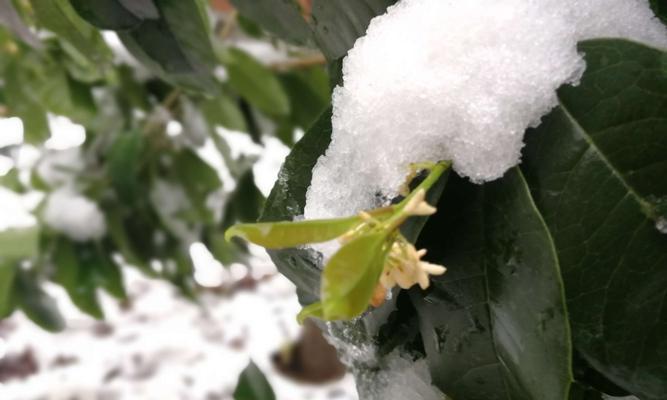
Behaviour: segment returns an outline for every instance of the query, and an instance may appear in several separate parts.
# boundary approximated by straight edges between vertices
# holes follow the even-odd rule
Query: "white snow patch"
[[[81,125],[75,123],[68,118],[63,116],[53,115],[48,116],[49,127],[51,134],[50,138],[45,143],[45,148],[56,150],[63,150],[79,146],[85,142],[86,134],[85,128]]]
[[[64,187],[53,192],[49,195],[44,212],[44,222],[53,229],[66,235],[76,241],[85,241],[99,239],[103,237],[106,232],[106,222],[104,216],[96,203],[71,189],[72,188]]]
[[[0,186],[0,203],[2,212],[0,212],[0,231],[15,228],[24,228],[34,226],[36,223],[36,218],[29,212],[32,208],[30,203],[26,203],[26,197]]]
[[[590,38],[623,37],[667,49],[667,30],[654,16],[645,0],[478,0],[456,1],[430,0],[403,0],[372,21],[365,36],[359,39],[344,61],[344,85],[335,89],[333,97],[333,133],[330,147],[314,168],[312,184],[307,193],[306,218],[325,218],[354,214],[360,210],[378,206],[377,193],[392,198],[406,175],[411,162],[452,160],[455,171],[477,183],[497,179],[519,162],[525,129],[539,125],[541,117],[557,105],[556,89],[565,84],[576,84],[585,69],[584,56],[577,52],[577,42]]]
[[[257,187],[262,193],[267,198],[275,183],[282,165],[290,150],[285,144],[278,139],[273,137],[267,137],[263,140],[265,147],[259,159],[253,166],[253,172],[255,179],[255,183]]]
[[[359,397],[370,400],[402,400],[406,399],[417,400],[441,400],[445,398],[442,392],[431,384],[431,376],[425,359],[414,360],[410,357],[401,354],[395,351],[384,358],[385,366],[370,379],[362,377],[358,382]]]
[[[12,117],[8,118],[0,118],[0,148],[8,146],[21,144],[23,142],[24,130],[23,124],[21,119],[17,117]]]
[[[656,223],[656,229],[660,232],[664,234],[667,234],[667,218],[659,218]]]
[[[37,173],[47,184],[56,187],[71,184],[79,173],[82,172],[85,167],[80,147],[71,147],[64,150],[53,150],[45,152],[37,165]]]

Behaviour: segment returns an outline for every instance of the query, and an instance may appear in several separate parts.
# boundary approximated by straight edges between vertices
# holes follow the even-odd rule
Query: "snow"
[[[660,232],[664,234],[667,234],[667,218],[659,218],[656,223],[656,229]]]
[[[33,226],[36,224],[36,217],[30,212],[34,206],[25,201],[30,199],[27,196],[19,194],[0,186],[0,205],[2,205],[2,212],[0,212],[0,231],[15,228],[25,228]]]
[[[71,188],[67,187],[63,187],[52,192],[47,199],[43,217],[46,224],[53,229],[64,234],[74,241],[82,241],[94,240],[102,238],[106,232],[106,222],[104,216],[96,203],[76,192]]]
[[[81,173],[85,167],[80,147],[70,147],[63,150],[46,150],[43,154],[37,165],[36,171],[40,178],[49,185],[55,187],[69,185],[73,183],[77,175]]]
[[[22,143],[23,141],[24,130],[22,120],[17,117],[12,117],[8,118],[0,118],[0,148],[8,146],[17,145]]]
[[[365,335],[360,334],[359,327],[347,322],[327,322],[328,340],[338,351],[340,359],[355,375],[359,397],[365,400],[441,400],[445,397],[442,392],[432,385],[430,372],[425,359],[416,359],[411,355],[398,349],[383,357],[378,355],[378,348],[374,340],[370,339]]]
[[[246,270],[258,281],[255,291],[241,290],[230,294],[206,293],[200,298],[201,306],[183,300],[168,283],[147,279],[131,268],[124,269],[126,283],[131,301],[125,306],[106,296],[101,296],[107,319],[103,324],[83,315],[72,306],[61,287],[49,286],[48,291],[55,296],[68,324],[67,331],[56,335],[42,331],[20,314],[16,314],[0,327],[0,352],[4,347],[7,358],[32,348],[39,368],[38,372],[26,378],[6,381],[0,384],[0,400],[61,400],[74,398],[82,400],[117,399],[172,400],[198,400],[207,399],[230,400],[239,375],[251,358],[267,376],[279,400],[357,400],[353,377],[348,375],[340,381],[321,386],[297,384],[278,374],[271,362],[271,355],[285,344],[297,338],[300,329],[294,317],[300,308],[293,285],[276,271],[267,256],[257,256]],[[233,285],[239,282],[226,274],[225,285]]]
[[[576,84],[585,69],[584,57],[576,49],[580,40],[603,37],[623,37],[667,49],[667,30],[653,15],[646,0],[479,0],[457,1],[429,0],[402,0],[385,14],[372,20],[366,35],[358,40],[343,63],[344,85],[336,88],[333,97],[332,141],[325,155],[318,160],[307,196],[306,219],[338,217],[379,206],[395,196],[412,162],[452,160],[455,172],[477,183],[495,180],[519,162],[525,129],[539,125],[541,118],[557,105],[556,89],[565,84]]]
[[[44,144],[47,149],[59,150],[63,150],[82,145],[84,143],[86,136],[85,128],[81,125],[75,123],[68,118],[63,116],[53,115],[49,114],[48,119],[49,127],[51,134],[50,138]]]

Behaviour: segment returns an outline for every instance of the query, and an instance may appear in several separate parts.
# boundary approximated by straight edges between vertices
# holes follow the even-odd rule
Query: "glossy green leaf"
[[[111,53],[108,49],[100,33],[84,21],[76,12],[68,0],[33,0],[31,3],[39,24],[54,33],[60,38],[65,40],[80,52],[80,54],[101,65],[111,61]]]
[[[502,180],[479,187],[452,176],[438,205],[440,212],[429,220],[418,242],[418,247],[428,249],[427,260],[447,266],[448,272],[441,277],[432,279],[432,288],[425,293],[416,288],[411,291],[419,316],[421,332],[434,383],[450,396],[462,400],[526,399],[563,400],[567,398],[572,377],[570,372],[571,354],[567,317],[558,263],[550,235],[530,196],[527,185],[518,171],[513,169]]]
[[[268,249],[277,249],[294,247],[310,243],[320,243],[335,239],[347,232],[362,222],[360,217],[355,216],[349,218],[284,222],[273,222],[235,225],[228,229],[225,235],[228,240],[234,237],[238,237]]]
[[[0,231],[0,261],[17,261],[34,257],[38,255],[39,247],[39,237],[40,229],[36,226],[21,228],[12,228]]]
[[[275,400],[276,398],[270,384],[260,369],[251,361],[241,374],[233,395],[234,400]]]
[[[305,19],[302,15],[298,5],[294,0],[232,0],[232,4],[238,9],[241,14],[259,25],[266,30],[283,39],[301,45],[308,44],[311,40],[311,31]]]
[[[329,60],[335,60],[346,55],[348,50],[352,48],[357,38],[364,35],[371,19],[378,15],[384,14],[387,8],[396,2],[396,0],[313,0],[312,11],[313,27],[315,34],[315,40],[317,44]]]
[[[29,319],[44,329],[51,332],[57,332],[62,331],[65,327],[65,322],[57,307],[56,301],[43,290],[39,285],[38,277],[28,271],[20,270],[16,276],[15,291],[16,300],[17,304]]]
[[[328,82],[328,76],[324,68],[320,67],[313,68],[285,73],[279,76],[282,85],[285,89],[290,101],[292,112],[290,116],[290,121],[295,125],[305,129],[309,128],[317,119],[329,104],[330,96]]]
[[[287,115],[290,111],[290,103],[285,91],[276,77],[264,66],[247,53],[237,48],[230,48],[226,57],[226,65],[229,76],[229,83],[232,88],[256,107],[263,112],[269,115],[276,115],[280,116]]]
[[[560,107],[550,114],[534,132],[529,132],[523,167],[536,201],[553,235],[562,268],[575,346],[588,363],[617,385],[644,399],[662,399],[667,391],[667,327],[663,304],[667,295],[667,236],[656,229],[656,220],[667,215],[667,79],[661,68],[666,53],[634,43],[617,40],[598,40],[581,43],[580,50],[585,54],[588,67],[580,86],[559,89]]]
[[[367,309],[382,272],[390,246],[387,243],[387,232],[378,232],[356,237],[343,245],[331,258],[324,268],[322,276],[322,303],[323,315],[327,320],[350,319],[359,315]]]

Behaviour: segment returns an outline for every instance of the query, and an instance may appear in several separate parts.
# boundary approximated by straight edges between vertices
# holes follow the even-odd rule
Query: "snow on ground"
[[[408,172],[408,163],[452,160],[455,171],[477,183],[497,179],[519,162],[525,128],[539,125],[541,117],[558,104],[555,90],[564,84],[576,84],[585,69],[584,56],[577,51],[577,43],[582,40],[604,37],[626,38],[667,49],[667,30],[653,14],[646,0],[478,0],[456,1],[430,0],[402,0],[384,14],[372,20],[366,35],[358,40],[343,62],[344,86],[337,87],[333,96],[332,142],[325,155],[320,158],[313,172],[312,184],[308,191],[305,215],[307,219],[347,216],[362,210],[379,206],[394,196]]]
[[[129,399],[154,400],[230,400],[239,375],[251,358],[267,375],[279,400],[353,400],[357,398],[352,378],[348,375],[341,381],[324,386],[307,386],[296,384],[277,374],[270,361],[271,354],[298,336],[299,328],[294,317],[300,309],[292,283],[275,271],[273,264],[265,256],[256,258],[250,274],[241,264],[221,272],[224,284],[238,289],[202,295],[201,306],[183,301],[167,283],[146,279],[132,269],[126,270],[126,280],[131,300],[129,304],[121,305],[109,298],[102,298],[107,316],[106,322],[95,321],[77,311],[59,287],[50,287],[67,319],[68,328],[65,332],[55,335],[42,331],[18,313],[0,324],[0,359],[23,355],[29,359],[28,350],[34,355],[38,370],[24,379],[9,380],[0,385],[0,400],[124,400]],[[244,287],[250,275],[258,283],[254,289]],[[217,263],[210,268],[222,268]]]

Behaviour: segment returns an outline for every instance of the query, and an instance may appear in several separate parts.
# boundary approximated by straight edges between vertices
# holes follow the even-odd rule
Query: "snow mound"
[[[539,125],[541,117],[557,105],[556,89],[564,84],[576,84],[585,69],[583,55],[577,52],[577,42],[587,39],[606,37],[626,38],[667,49],[667,30],[652,13],[646,0],[403,0],[372,21],[365,36],[359,39],[344,61],[344,86],[336,87],[333,97],[333,132],[330,147],[314,168],[312,183],[307,192],[306,219],[344,216],[377,206],[394,196],[406,175],[411,162],[451,160],[457,173],[479,183],[497,179],[519,162],[525,129]]]
[[[104,236],[106,229],[106,223],[104,217],[97,204],[89,199],[75,192],[73,189],[65,187],[52,192],[48,198],[44,212],[44,222],[51,228],[64,234],[73,240],[83,242],[83,241],[99,239]]]

